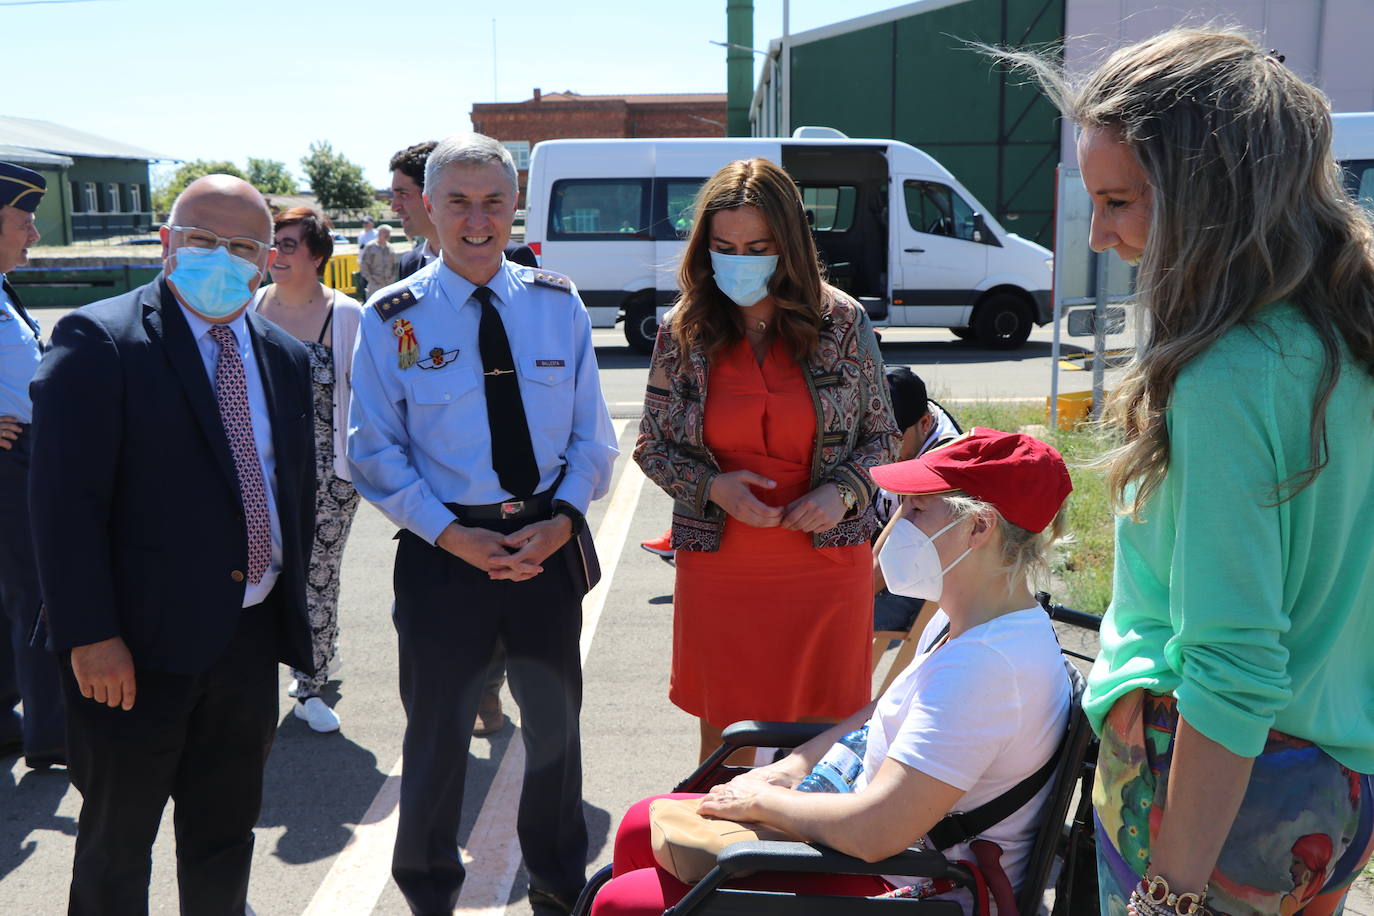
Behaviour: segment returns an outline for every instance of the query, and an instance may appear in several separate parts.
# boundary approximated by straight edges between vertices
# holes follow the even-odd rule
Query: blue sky
[[[178,159],[231,159],[241,165],[248,155],[283,160],[299,179],[299,161],[312,141],[323,139],[363,167],[371,182],[387,184],[386,162],[393,151],[408,144],[469,129],[473,102],[521,101],[534,89],[592,94],[725,91],[725,50],[708,43],[725,39],[725,0],[637,0],[523,0],[514,4],[442,0],[428,4],[350,0],[331,2],[244,0],[228,3],[176,0],[96,0],[92,2],[10,5],[0,0],[0,34],[5,36],[1,114],[44,119],[147,148]],[[899,5],[890,0],[791,0],[793,33]],[[755,47],[762,49],[782,32],[782,0],[755,0]],[[496,50],[493,74],[493,18]]]

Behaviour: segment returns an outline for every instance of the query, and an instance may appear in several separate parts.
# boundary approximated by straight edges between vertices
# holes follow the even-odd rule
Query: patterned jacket
[[[857,506],[837,526],[812,536],[815,548],[866,544],[878,526],[872,503],[876,490],[867,469],[894,460],[899,441],[877,342],[863,308],[843,293],[832,291],[824,307],[818,351],[801,365],[816,413],[817,434],[812,462],[811,489],[827,482],[845,482],[858,497]],[[703,353],[690,352],[684,368],[678,344],[671,334],[671,312],[659,328],[634,458],[646,475],[675,499],[671,541],[674,549],[709,552],[718,550],[726,516],[723,509],[708,499],[710,484],[722,471],[703,439],[709,368]]]

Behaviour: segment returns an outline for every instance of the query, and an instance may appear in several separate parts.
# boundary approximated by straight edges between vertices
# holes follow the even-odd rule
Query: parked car
[[[534,146],[527,183],[526,240],[546,267],[573,278],[597,328],[624,321],[627,343],[638,352],[651,352],[659,320],[676,296],[676,267],[693,219],[692,203],[701,184],[728,161],[761,156],[782,165],[798,184],[831,282],[858,298],[878,327],[948,327],[959,337],[975,337],[991,348],[1019,348],[1034,326],[1051,321],[1051,251],[1005,230],[950,172],[923,151],[896,140],[850,139],[828,128],[801,128],[795,138],[549,140]]]

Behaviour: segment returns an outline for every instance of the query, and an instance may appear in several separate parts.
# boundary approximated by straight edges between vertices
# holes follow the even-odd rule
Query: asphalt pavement
[[[317,735],[290,712],[287,671],[281,670],[281,718],[269,765],[260,821],[249,902],[259,916],[359,916],[408,912],[389,874],[404,720],[398,696],[394,631],[389,618],[394,527],[366,502],[359,510],[343,561],[340,616],[342,670],[328,697],[343,721],[340,733]],[[591,835],[589,871],[609,861],[615,825],[635,800],[669,788],[695,764],[696,724],[667,701],[671,637],[672,567],[637,546],[667,527],[670,500],[629,461],[648,360],[627,350],[618,329],[596,332],[604,389],[617,419],[621,451],[610,493],[588,513],[603,564],[604,582],[585,600],[583,650],[586,689],[583,716],[586,815]],[[14,758],[0,763],[0,916],[63,914],[80,801],[62,769],[36,773]],[[472,741],[466,804],[460,838],[470,862],[461,911],[524,916],[530,912],[513,827],[523,749],[512,721],[498,735]],[[1048,341],[1039,330],[1024,350],[992,354],[933,330],[885,333],[884,353],[889,362],[914,362],[938,397],[1044,397],[1049,388]],[[152,857],[151,913],[177,913],[170,805]],[[1353,916],[1374,916],[1367,894],[1346,909]],[[506,712],[519,716],[507,692]]]

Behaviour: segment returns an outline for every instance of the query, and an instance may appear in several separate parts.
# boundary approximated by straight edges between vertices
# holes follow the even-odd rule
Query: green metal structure
[[[903,140],[930,153],[963,182],[1009,230],[1047,246],[1053,245],[1054,173],[1060,150],[1059,117],[1053,106],[1026,79],[1008,74],[967,43],[974,42],[1014,47],[1063,41],[1065,0],[957,0],[951,3],[923,2],[797,35],[790,41],[791,123],[755,132],[788,135],[798,125],[826,125],[852,136]],[[778,66],[773,66],[764,79],[777,79]],[[760,95],[777,91],[775,86],[760,86]]]
[[[754,9],[752,0],[727,0],[727,136],[750,136],[749,110],[752,93],[753,59],[753,21]]]

